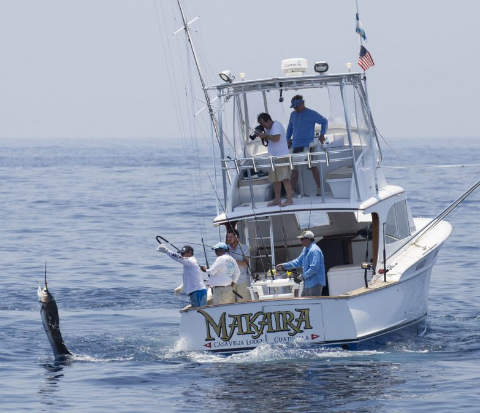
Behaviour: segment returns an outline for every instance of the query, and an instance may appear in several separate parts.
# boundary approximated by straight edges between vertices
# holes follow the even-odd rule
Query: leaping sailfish
[[[47,287],[46,272],[46,263],[45,266],[45,271],[44,286],[42,289],[39,285],[37,293],[41,304],[40,312],[44,329],[55,356],[56,361],[61,361],[67,359],[71,354],[70,352],[64,344],[60,329],[60,323],[59,319],[58,308],[54,298],[49,291]]]

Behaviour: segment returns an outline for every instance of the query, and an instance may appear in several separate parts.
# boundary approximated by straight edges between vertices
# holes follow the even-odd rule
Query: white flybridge
[[[228,70],[220,74],[223,83],[204,89],[220,151],[219,164],[222,170],[223,196],[217,196],[220,213],[214,220],[214,225],[236,228],[246,249],[251,277],[249,301],[193,308],[189,306],[182,309],[180,335],[185,349],[228,352],[252,349],[259,345],[298,342],[309,344],[350,346],[411,326],[417,326],[425,320],[431,272],[440,248],[451,232],[451,225],[442,219],[480,184],[473,187],[435,219],[412,218],[404,188],[386,183],[381,166],[381,152],[366,92],[364,73],[327,74],[328,64],[320,61],[314,65],[316,74],[309,74],[307,60],[298,58],[282,61],[283,76],[248,81],[244,80],[235,81]],[[280,157],[270,156],[260,140],[250,137],[258,113],[266,112],[286,126],[288,122],[291,96],[303,94],[307,105],[328,117],[329,125],[324,145],[315,138],[308,151]],[[302,230],[312,230],[324,254],[329,296],[302,297],[302,284],[297,284],[290,274],[275,273],[275,265],[296,258],[303,249],[297,237]],[[298,189],[292,206],[267,206],[274,194],[267,176],[270,171],[285,165],[298,171]],[[318,168],[321,183],[319,192],[311,172],[311,168]],[[218,98],[216,111],[210,105],[209,93],[215,92]],[[196,61],[188,25],[184,19],[186,34]]]

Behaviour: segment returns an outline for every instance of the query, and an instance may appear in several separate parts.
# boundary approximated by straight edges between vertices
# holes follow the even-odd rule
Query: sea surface
[[[144,139],[118,140],[3,140],[0,144],[0,412],[344,412],[480,412],[480,192],[471,196],[447,219],[455,226],[452,235],[442,249],[432,275],[427,333],[421,337],[413,336],[369,350],[351,351],[337,349],[264,346],[250,352],[228,356],[183,351],[178,344],[179,310],[187,299],[172,292],[180,282],[180,266],[156,252],[155,234],[163,235],[177,245],[192,243],[201,259],[199,244],[202,234],[210,245],[218,240],[218,231],[209,224],[216,213],[215,198],[207,172],[211,167],[207,140],[199,151],[191,141]],[[387,180],[406,187],[414,216],[434,217],[480,177],[480,139],[393,139],[384,148]],[[57,366],[41,324],[36,288],[42,281],[46,261],[49,287],[59,306],[62,332],[67,346],[75,355],[71,362]]]

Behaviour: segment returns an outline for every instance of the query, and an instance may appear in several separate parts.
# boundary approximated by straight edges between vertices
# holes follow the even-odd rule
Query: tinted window
[[[390,209],[388,213],[385,228],[385,235],[386,243],[391,243],[407,237],[410,233],[407,208],[406,201],[401,201],[394,204]]]

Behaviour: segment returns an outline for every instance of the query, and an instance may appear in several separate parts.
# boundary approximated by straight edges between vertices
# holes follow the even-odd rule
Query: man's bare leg
[[[275,199],[273,200],[267,204],[267,206],[271,206],[280,205],[281,203],[281,182],[275,182],[273,183]]]
[[[285,202],[281,204],[283,205],[282,206],[292,205],[293,204],[293,200],[292,198],[293,192],[291,183],[290,179],[285,179],[283,182],[284,187],[285,187],[287,198]]]
[[[317,188],[317,194],[320,194],[321,188],[320,177],[319,172],[317,167],[313,167],[311,168],[313,175]]]
[[[291,185],[292,189],[297,190],[295,191],[299,192],[299,190],[297,186],[298,182],[298,171],[296,168],[292,170],[291,179]]]

